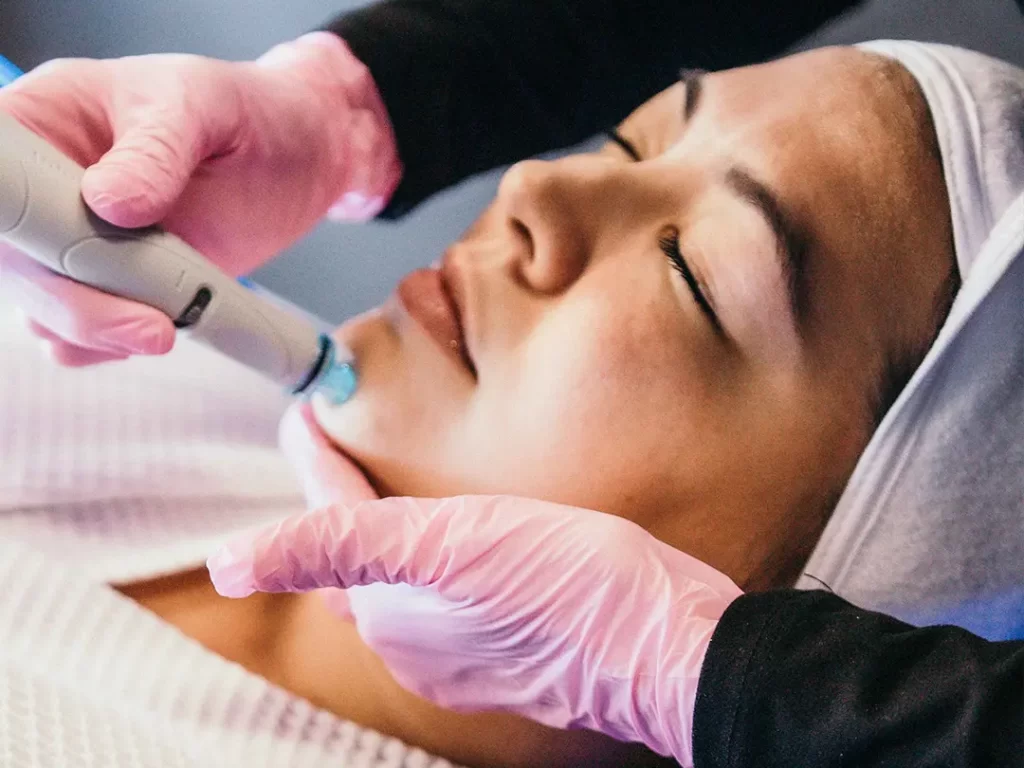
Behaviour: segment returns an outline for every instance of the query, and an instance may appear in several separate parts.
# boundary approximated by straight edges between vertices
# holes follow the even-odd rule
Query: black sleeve
[[[544,151],[569,146],[617,123],[642,102],[671,84],[681,67],[726,68],[769,58],[836,15],[858,4],[861,0],[387,0],[337,18],[327,28],[342,36],[374,75],[394,126],[405,175],[385,215],[398,216],[431,194],[473,174]]]
[[[823,766],[932,768],[1024,766],[1024,642],[988,642],[961,629],[949,627],[915,628],[889,617],[859,609],[826,592],[779,591],[743,596],[730,606],[713,635],[700,677],[694,719],[695,768],[744,767],[818,768]]]

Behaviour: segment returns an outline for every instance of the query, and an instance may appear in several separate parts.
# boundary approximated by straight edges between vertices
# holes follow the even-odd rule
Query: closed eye
[[[615,129],[609,129],[604,133],[608,138],[617,145],[636,162],[642,162],[642,158],[634,145],[626,139]]]
[[[678,230],[670,227],[659,239],[659,246],[668,258],[674,269],[680,274],[687,285],[697,305],[708,320],[717,334],[725,336],[724,330],[718,317],[681,252],[680,247]]]

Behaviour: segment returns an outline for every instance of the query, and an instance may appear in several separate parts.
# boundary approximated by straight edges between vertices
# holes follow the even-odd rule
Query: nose
[[[596,157],[569,157],[553,161],[529,160],[514,165],[505,173],[498,190],[496,201],[501,216],[519,243],[513,265],[522,281],[529,288],[540,293],[557,294],[569,288],[585,270],[593,252],[598,231],[610,212],[607,208],[607,189],[614,184],[613,176],[616,172],[610,163]]]

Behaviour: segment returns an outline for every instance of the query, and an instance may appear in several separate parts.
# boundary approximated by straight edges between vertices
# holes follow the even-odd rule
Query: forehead
[[[854,115],[878,93],[874,87],[884,62],[878,56],[848,47],[820,49],[790,56],[761,64],[712,73],[707,76],[709,85],[716,89],[718,106],[725,113],[750,117],[770,115],[780,117],[834,112],[838,114]]]
[[[638,108],[623,124],[623,130],[646,158],[661,156],[679,161],[689,167],[713,171],[737,164],[746,165],[785,196],[794,216],[805,210],[812,220],[824,197],[830,209],[849,208],[848,222],[865,215],[872,209],[885,206],[885,193],[894,186],[885,182],[887,175],[899,174],[902,158],[916,139],[897,113],[903,106],[893,101],[901,95],[886,83],[886,70],[877,56],[850,48],[832,48],[813,51],[758,65],[705,75],[700,105],[691,124],[683,126],[684,87],[679,83]]]
[[[918,98],[908,73],[894,74],[900,68],[874,55],[849,48],[833,48],[809,52],[761,65],[707,75],[701,114],[681,134],[681,139],[669,152],[688,162],[747,165],[778,193],[789,213],[816,244],[817,260],[855,259],[863,263],[891,251],[907,228],[893,225],[893,213],[913,206],[912,191],[919,182],[924,158],[923,126],[910,102]]]
[[[700,114],[682,135],[681,149],[685,152],[700,145],[702,154],[710,160],[750,163],[782,184],[789,173],[798,177],[790,194],[813,191],[818,187],[827,187],[834,193],[840,190],[832,184],[842,178],[861,187],[872,187],[877,171],[886,166],[895,128],[886,118],[886,103],[890,96],[879,77],[879,59],[854,49],[826,49],[793,56],[764,64],[706,75]]]

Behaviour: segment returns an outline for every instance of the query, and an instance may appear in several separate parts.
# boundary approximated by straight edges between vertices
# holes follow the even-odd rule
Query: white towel
[[[287,401],[276,387],[231,361],[183,338],[168,357],[135,360],[85,369],[62,368],[49,363],[9,306],[0,305],[0,536],[27,542],[79,568],[83,574],[101,581],[126,582],[198,566],[218,542],[239,531],[304,509],[304,500],[293,472],[276,445],[277,425]]]
[[[21,545],[0,540],[0,727],[0,765],[4,768],[357,768],[451,768],[451,764],[372,731],[338,719],[216,655],[108,587],[88,582],[74,569]]]

